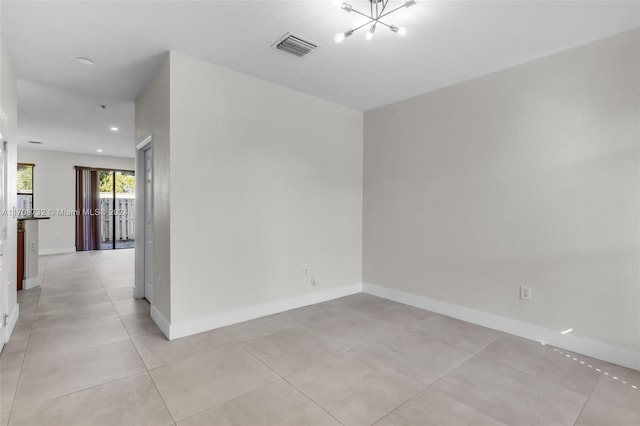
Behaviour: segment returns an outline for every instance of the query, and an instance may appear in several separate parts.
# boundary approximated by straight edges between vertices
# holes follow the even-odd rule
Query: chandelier
[[[405,36],[407,32],[406,28],[388,24],[380,20],[400,9],[410,7],[416,4],[416,0],[407,0],[401,5],[390,10],[386,9],[391,0],[369,0],[370,4],[370,10],[368,14],[355,9],[351,4],[345,2],[339,3],[339,7],[348,12],[352,12],[365,17],[369,21],[359,26],[335,35],[334,41],[339,44],[347,38],[351,36],[356,31],[369,25],[369,29],[365,36],[368,41],[373,37],[378,25],[384,26],[400,36]]]

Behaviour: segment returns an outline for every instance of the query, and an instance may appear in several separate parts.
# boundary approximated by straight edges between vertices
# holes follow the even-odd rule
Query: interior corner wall
[[[640,276],[639,146],[640,142],[639,35],[638,29],[365,113],[364,184],[364,281],[382,286],[560,331],[572,328],[575,335],[636,351],[640,350]],[[533,301],[519,301],[519,285],[531,286]]]
[[[196,320],[295,297],[303,297],[361,282],[362,264],[362,167],[363,113],[171,51],[171,301],[172,323]],[[311,279],[316,279],[320,284],[312,287]],[[302,272],[305,267],[310,271],[306,278]]]
[[[170,196],[169,187],[171,174],[169,157],[170,153],[170,68],[169,53],[152,79],[137,99],[135,109],[136,145],[142,142],[148,137],[152,136],[153,180],[153,237],[154,243],[153,262],[153,299],[152,303],[167,322],[171,322],[171,298],[170,265],[171,261],[170,218]],[[140,267],[142,259],[136,258],[136,267]],[[140,176],[143,171],[137,170]]]
[[[17,167],[16,169],[17,155],[17,83],[9,53],[0,35],[0,105],[7,118],[5,125],[6,139],[8,143],[7,152],[7,206],[10,211],[16,207],[17,198],[16,191]],[[16,281],[17,271],[17,223],[16,218],[9,215],[7,219],[7,237],[4,249],[4,263],[8,276],[8,284],[9,288],[7,302],[7,314],[12,315],[17,305],[17,285]]]
[[[75,166],[82,166],[122,170],[134,170],[134,160],[130,158],[125,158],[91,155],[36,149],[18,148],[18,162],[35,164],[34,171],[34,209],[46,211],[41,214],[51,218],[39,223],[39,255],[75,252],[75,216],[65,214],[63,211],[74,210],[76,206],[76,177]]]

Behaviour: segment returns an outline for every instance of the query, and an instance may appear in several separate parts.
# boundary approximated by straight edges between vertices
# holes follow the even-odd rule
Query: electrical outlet
[[[312,286],[316,286],[320,284],[319,280],[316,278],[312,278],[311,280],[311,284]]]
[[[532,300],[532,291],[531,287],[527,286],[520,286],[520,298],[521,300],[530,301]]]
[[[304,267],[303,270],[303,277],[307,277],[309,274],[309,269],[308,267]]]

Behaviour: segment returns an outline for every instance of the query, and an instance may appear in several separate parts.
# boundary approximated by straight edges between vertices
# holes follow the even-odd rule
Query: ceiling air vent
[[[28,141],[28,143],[32,144],[36,144],[40,145],[44,143],[40,141],[29,140],[31,141]]]
[[[317,44],[290,33],[286,33],[272,45],[278,49],[296,56],[301,57],[312,51],[318,47]]]

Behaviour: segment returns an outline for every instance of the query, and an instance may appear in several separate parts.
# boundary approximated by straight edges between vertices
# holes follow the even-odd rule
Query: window
[[[17,209],[24,213],[21,215],[27,215],[32,213],[29,211],[33,209],[33,174],[34,164],[22,163],[18,163],[17,170]]]

